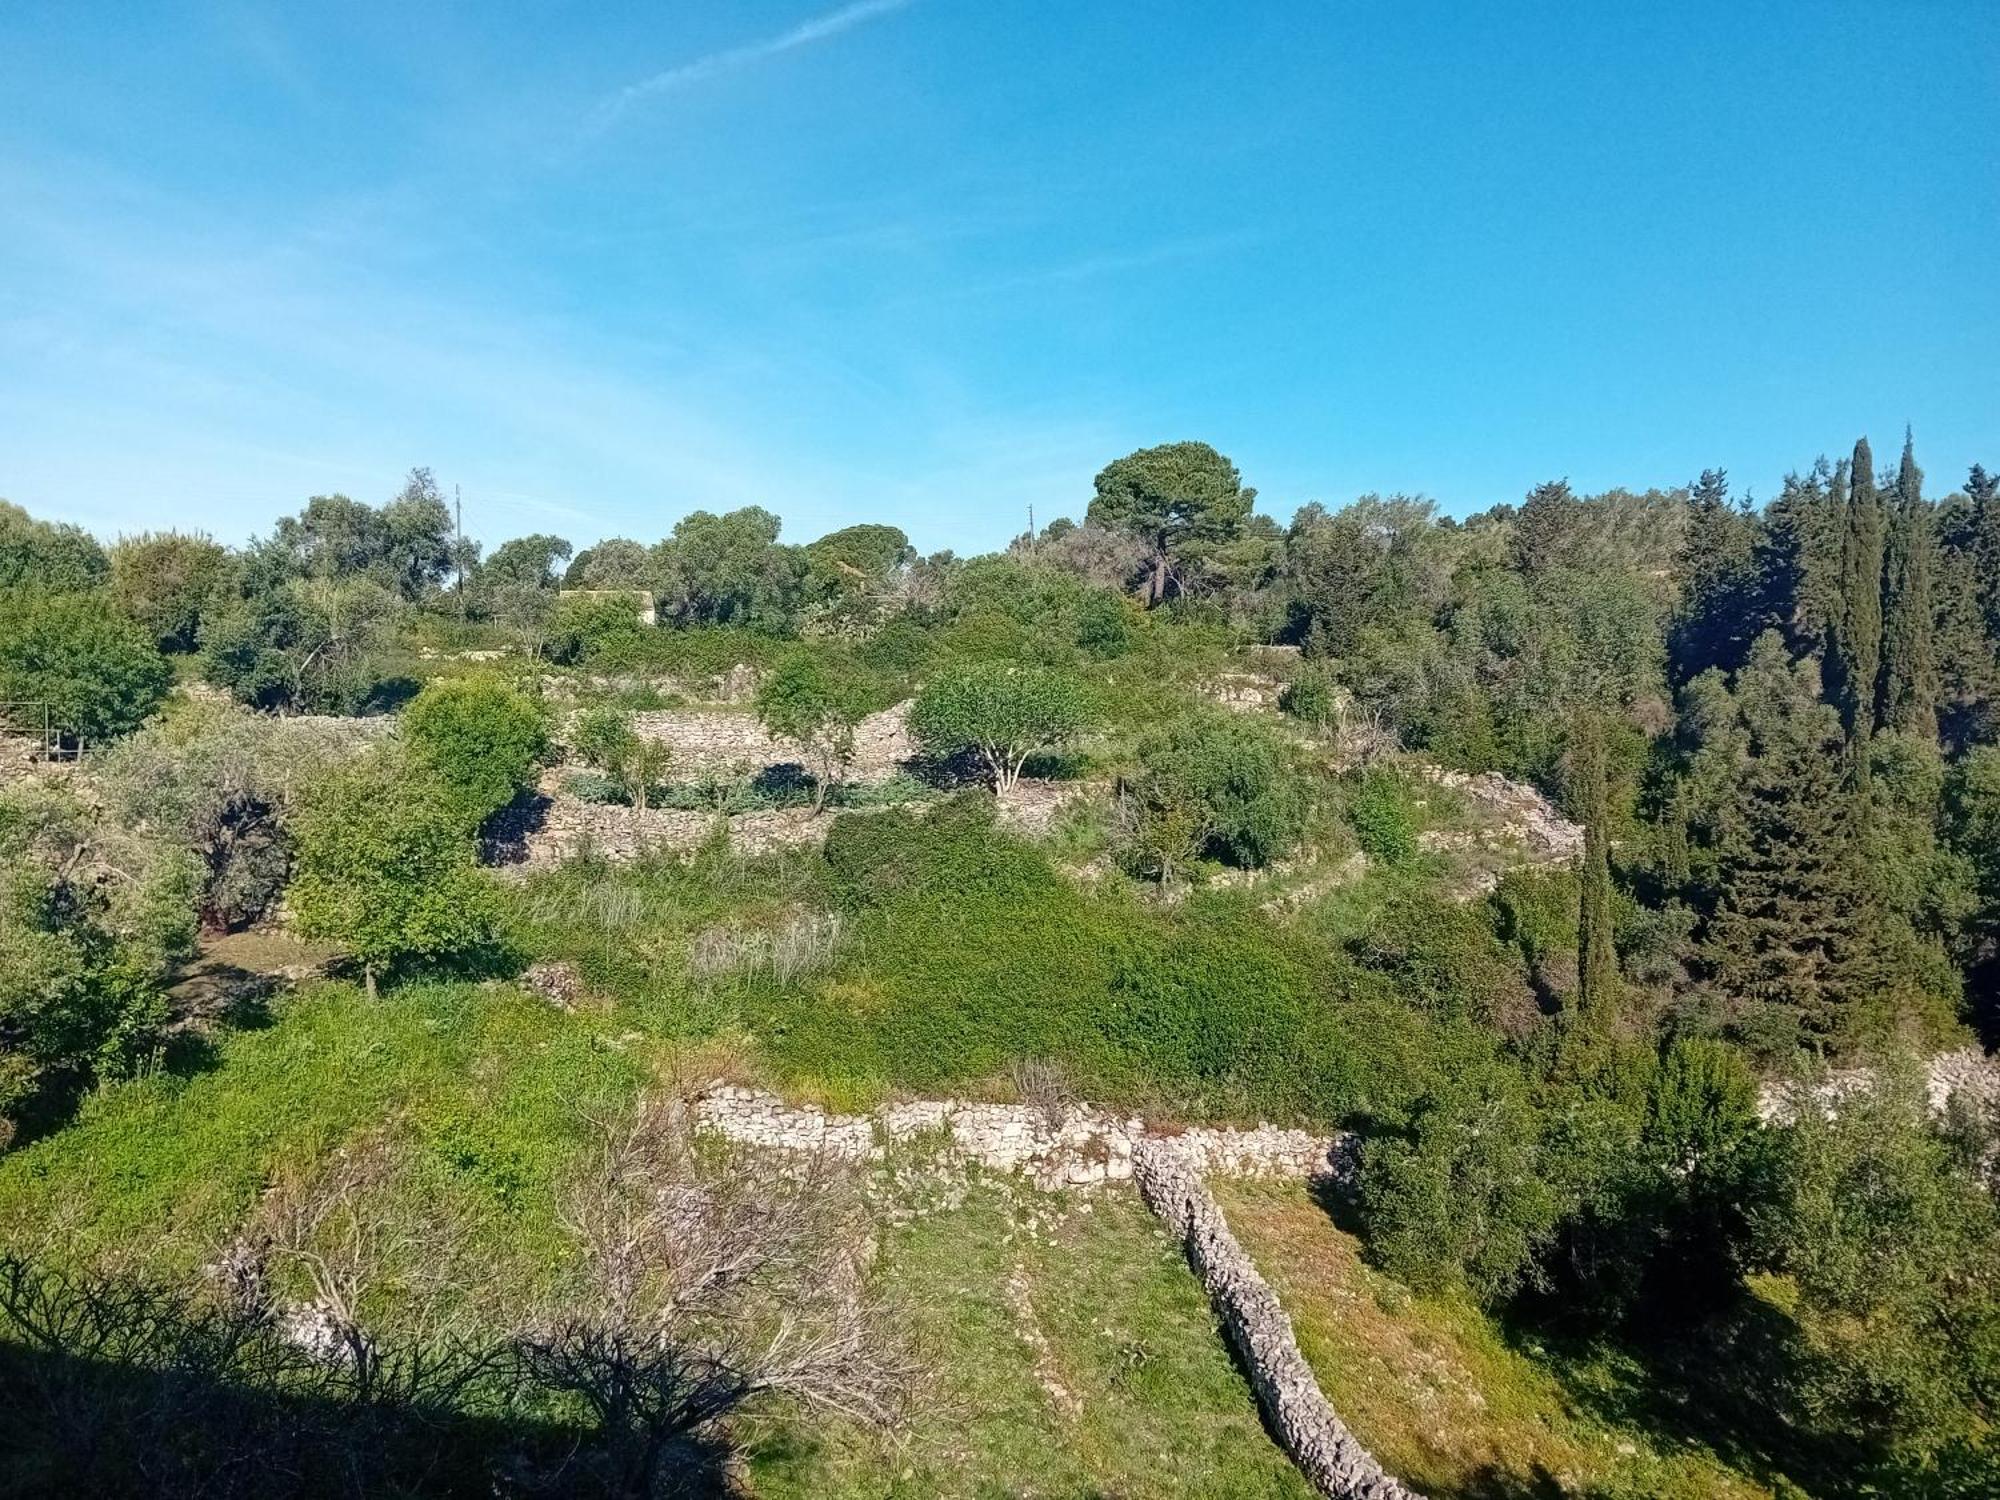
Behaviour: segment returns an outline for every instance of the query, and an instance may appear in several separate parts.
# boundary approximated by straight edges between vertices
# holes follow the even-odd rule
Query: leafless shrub
[[[428,1203],[425,1208],[394,1201],[410,1167],[387,1134],[377,1132],[350,1142],[311,1173],[285,1177],[269,1190],[243,1237],[219,1264],[230,1267],[238,1286],[250,1286],[242,1245],[275,1269],[299,1272],[310,1285],[313,1297],[305,1307],[269,1302],[270,1311],[296,1343],[327,1356],[363,1365],[373,1357],[374,1341],[365,1330],[363,1304],[372,1292],[393,1283],[400,1296],[402,1329],[422,1344],[456,1333],[450,1322],[467,1227],[458,1215]]]
[[[1078,1100],[1064,1067],[1055,1060],[1030,1058],[1014,1061],[1009,1070],[1009,1078],[1020,1102],[1038,1109],[1051,1126],[1061,1122]]]
[[[788,1399],[871,1425],[892,1425],[904,1411],[920,1373],[867,1282],[868,1222],[858,1178],[827,1161],[809,1161],[778,1175],[696,1144],[684,1105],[677,1099],[649,1104],[609,1132],[599,1160],[571,1183],[561,1202],[562,1221],[583,1251],[583,1285],[517,1346],[532,1380],[582,1401],[596,1416],[603,1439],[596,1456],[605,1485],[619,1493],[653,1494],[669,1475],[674,1457],[720,1418],[761,1397]]]
[[[471,1408],[473,1387],[508,1363],[508,1351],[450,1343],[369,1348],[367,1359],[327,1362],[285,1339],[265,1306],[202,1285],[176,1286],[140,1278],[73,1277],[9,1256],[0,1263],[0,1407],[9,1412],[9,1471],[28,1493],[216,1497],[395,1492],[414,1493],[407,1480],[437,1472],[444,1440],[436,1420],[422,1415]]]

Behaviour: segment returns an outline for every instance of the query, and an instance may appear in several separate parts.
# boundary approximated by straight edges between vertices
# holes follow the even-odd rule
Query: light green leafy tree
[[[1011,790],[1030,756],[1064,747],[1084,728],[1087,718],[1082,691],[1075,678],[1056,670],[983,662],[950,667],[925,686],[911,707],[909,731],[929,755],[942,759],[969,753],[987,770],[998,792]]]
[[[405,735],[417,759],[451,790],[465,815],[475,825],[508,803],[532,781],[549,748],[549,721],[542,704],[496,677],[481,676],[434,681],[423,689],[402,716]]]
[[[824,809],[828,797],[844,782],[855,753],[855,731],[867,708],[859,684],[829,669],[816,655],[802,651],[789,655],[761,683],[755,704],[761,721],[772,736],[798,747],[814,778],[814,813]]]
[[[476,949],[492,939],[498,904],[490,880],[475,866],[473,846],[455,795],[431,775],[395,755],[379,754],[340,769],[310,793],[296,824],[296,874],[288,901],[303,936],[335,943],[361,965],[367,994],[373,999],[379,972],[404,960],[440,958]]]

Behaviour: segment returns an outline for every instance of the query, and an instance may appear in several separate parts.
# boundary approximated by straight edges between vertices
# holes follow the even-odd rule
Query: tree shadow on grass
[[[1645,1324],[1619,1337],[1586,1339],[1553,1334],[1546,1323],[1516,1311],[1499,1319],[1507,1343],[1558,1378],[1568,1403],[1606,1426],[1644,1433],[1655,1450],[1700,1453],[1765,1484],[1804,1483],[1813,1493],[1838,1494],[1871,1457],[1864,1443],[1811,1432],[1786,1419],[1778,1398],[1796,1374],[1795,1329],[1782,1310],[1745,1294],[1717,1313],[1676,1322],[1671,1309],[1656,1308]]]
[[[0,1342],[0,1493],[0,1497],[76,1496],[104,1500],[362,1500],[368,1497],[588,1497],[640,1500],[640,1493],[601,1460],[590,1429],[523,1410],[504,1392],[469,1412],[462,1405],[383,1394],[337,1400],[218,1376],[200,1362],[140,1365]],[[666,1484],[648,1487],[645,1500],[657,1495],[719,1500],[738,1494],[729,1479],[730,1450],[720,1442],[687,1441],[666,1462]]]
[[[1619,1337],[1584,1338],[1563,1333],[1551,1311],[1524,1298],[1494,1316],[1503,1339],[1514,1352],[1556,1378],[1568,1406],[1606,1426],[1645,1435],[1653,1449],[1704,1455],[1765,1483],[1804,1482],[1816,1493],[1837,1494],[1870,1457],[1865,1445],[1807,1432],[1784,1419],[1774,1400],[1796,1373],[1795,1329],[1781,1309],[1743,1293],[1717,1313],[1679,1318],[1671,1307],[1653,1306],[1645,1323]],[[1543,1469],[1525,1477],[1490,1466],[1463,1488],[1433,1492],[1434,1500],[1528,1500],[1571,1493]],[[1313,1200],[1338,1229],[1367,1242],[1358,1200],[1352,1189],[1324,1179],[1312,1187]]]

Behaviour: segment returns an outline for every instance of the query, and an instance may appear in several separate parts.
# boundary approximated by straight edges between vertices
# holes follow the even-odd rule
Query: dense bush
[[[153,1047],[167,1014],[162,990],[172,966],[193,949],[198,872],[193,859],[179,848],[136,840],[99,825],[85,808],[63,795],[24,789],[0,797],[0,1147],[5,1145],[23,1114],[50,1097],[123,1070]]]
[[[1477,1020],[1518,1036],[1533,1026],[1538,1008],[1519,965],[1496,934],[1489,909],[1481,903],[1455,902],[1427,890],[1400,891],[1388,901],[1368,931],[1354,943],[1355,954],[1364,964],[1390,977],[1405,1000],[1438,1020]]]
[[[1364,1148],[1360,1198],[1372,1248],[1387,1269],[1414,1287],[1435,1288],[1460,1279],[1488,1300],[1507,1295],[1533,1273],[1535,1256],[1555,1230],[1560,1204],[1541,1172],[1541,1123],[1517,1075],[1504,1065],[1495,1064],[1440,1079],[1418,1102],[1405,1131],[1371,1139]]]
[[[1164,845],[1170,832],[1196,821],[1199,851],[1241,866],[1260,867],[1292,851],[1303,836],[1312,802],[1312,781],[1287,742],[1244,716],[1215,713],[1191,717],[1140,742],[1140,773],[1129,780],[1123,792],[1140,808],[1138,840],[1141,850]]]
[[[550,747],[548,714],[542,704],[497,678],[480,676],[438,680],[425,687],[405,711],[402,720],[406,739],[417,761],[449,789],[465,817],[475,825],[508,803],[533,780]]]
[[[1345,800],[1345,814],[1359,845],[1372,861],[1386,865],[1400,865],[1415,857],[1418,847],[1419,817],[1409,785],[1403,777],[1394,772],[1376,769],[1364,772]]]
[[[637,639],[645,628],[639,620],[637,602],[630,594],[568,593],[558,600],[546,625],[546,651],[551,660],[560,663],[592,662],[615,651],[623,643]]]
[[[1952,1445],[1980,1439],[1978,1415],[2000,1399],[2000,1207],[1978,1174],[1980,1157],[1992,1144],[1991,1124],[1952,1135],[1927,1117],[1921,1081],[1905,1073],[1889,1086],[1829,1103],[1800,1095],[1798,1121],[1779,1135],[1765,1190],[1753,1198],[1755,1251],[1763,1263],[1789,1278],[1802,1345],[1787,1398],[1801,1419],[1822,1430],[1867,1435],[1881,1463],[1914,1474]]]
[[[359,751],[360,743],[324,722],[269,717],[227,703],[197,702],[178,705],[114,747],[97,763],[96,778],[109,810],[127,827],[145,827],[190,849],[203,865],[201,908],[205,920],[224,929],[246,925],[276,906],[289,873],[291,854],[290,818],[305,787],[330,767]]]
[[[39,732],[44,704],[54,729],[72,740],[95,742],[131,731],[158,706],[172,683],[172,670],[145,631],[134,625],[100,594],[0,591],[0,699],[23,704],[8,715]]]
[[[121,609],[152,636],[161,651],[189,653],[198,648],[204,623],[227,600],[234,565],[226,548],[205,535],[164,532],[121,538],[110,552],[108,588]]]
[[[81,527],[38,521],[18,506],[0,500],[0,591],[25,586],[51,592],[88,592],[102,586],[110,569],[102,547]]]

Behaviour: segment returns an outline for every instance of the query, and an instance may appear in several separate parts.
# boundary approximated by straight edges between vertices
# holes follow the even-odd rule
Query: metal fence
[[[81,759],[83,748],[81,737],[76,737],[73,747],[63,744],[65,731],[55,720],[52,704],[39,700],[0,700],[0,727],[22,726],[17,732],[37,737],[39,754],[44,760]]]

